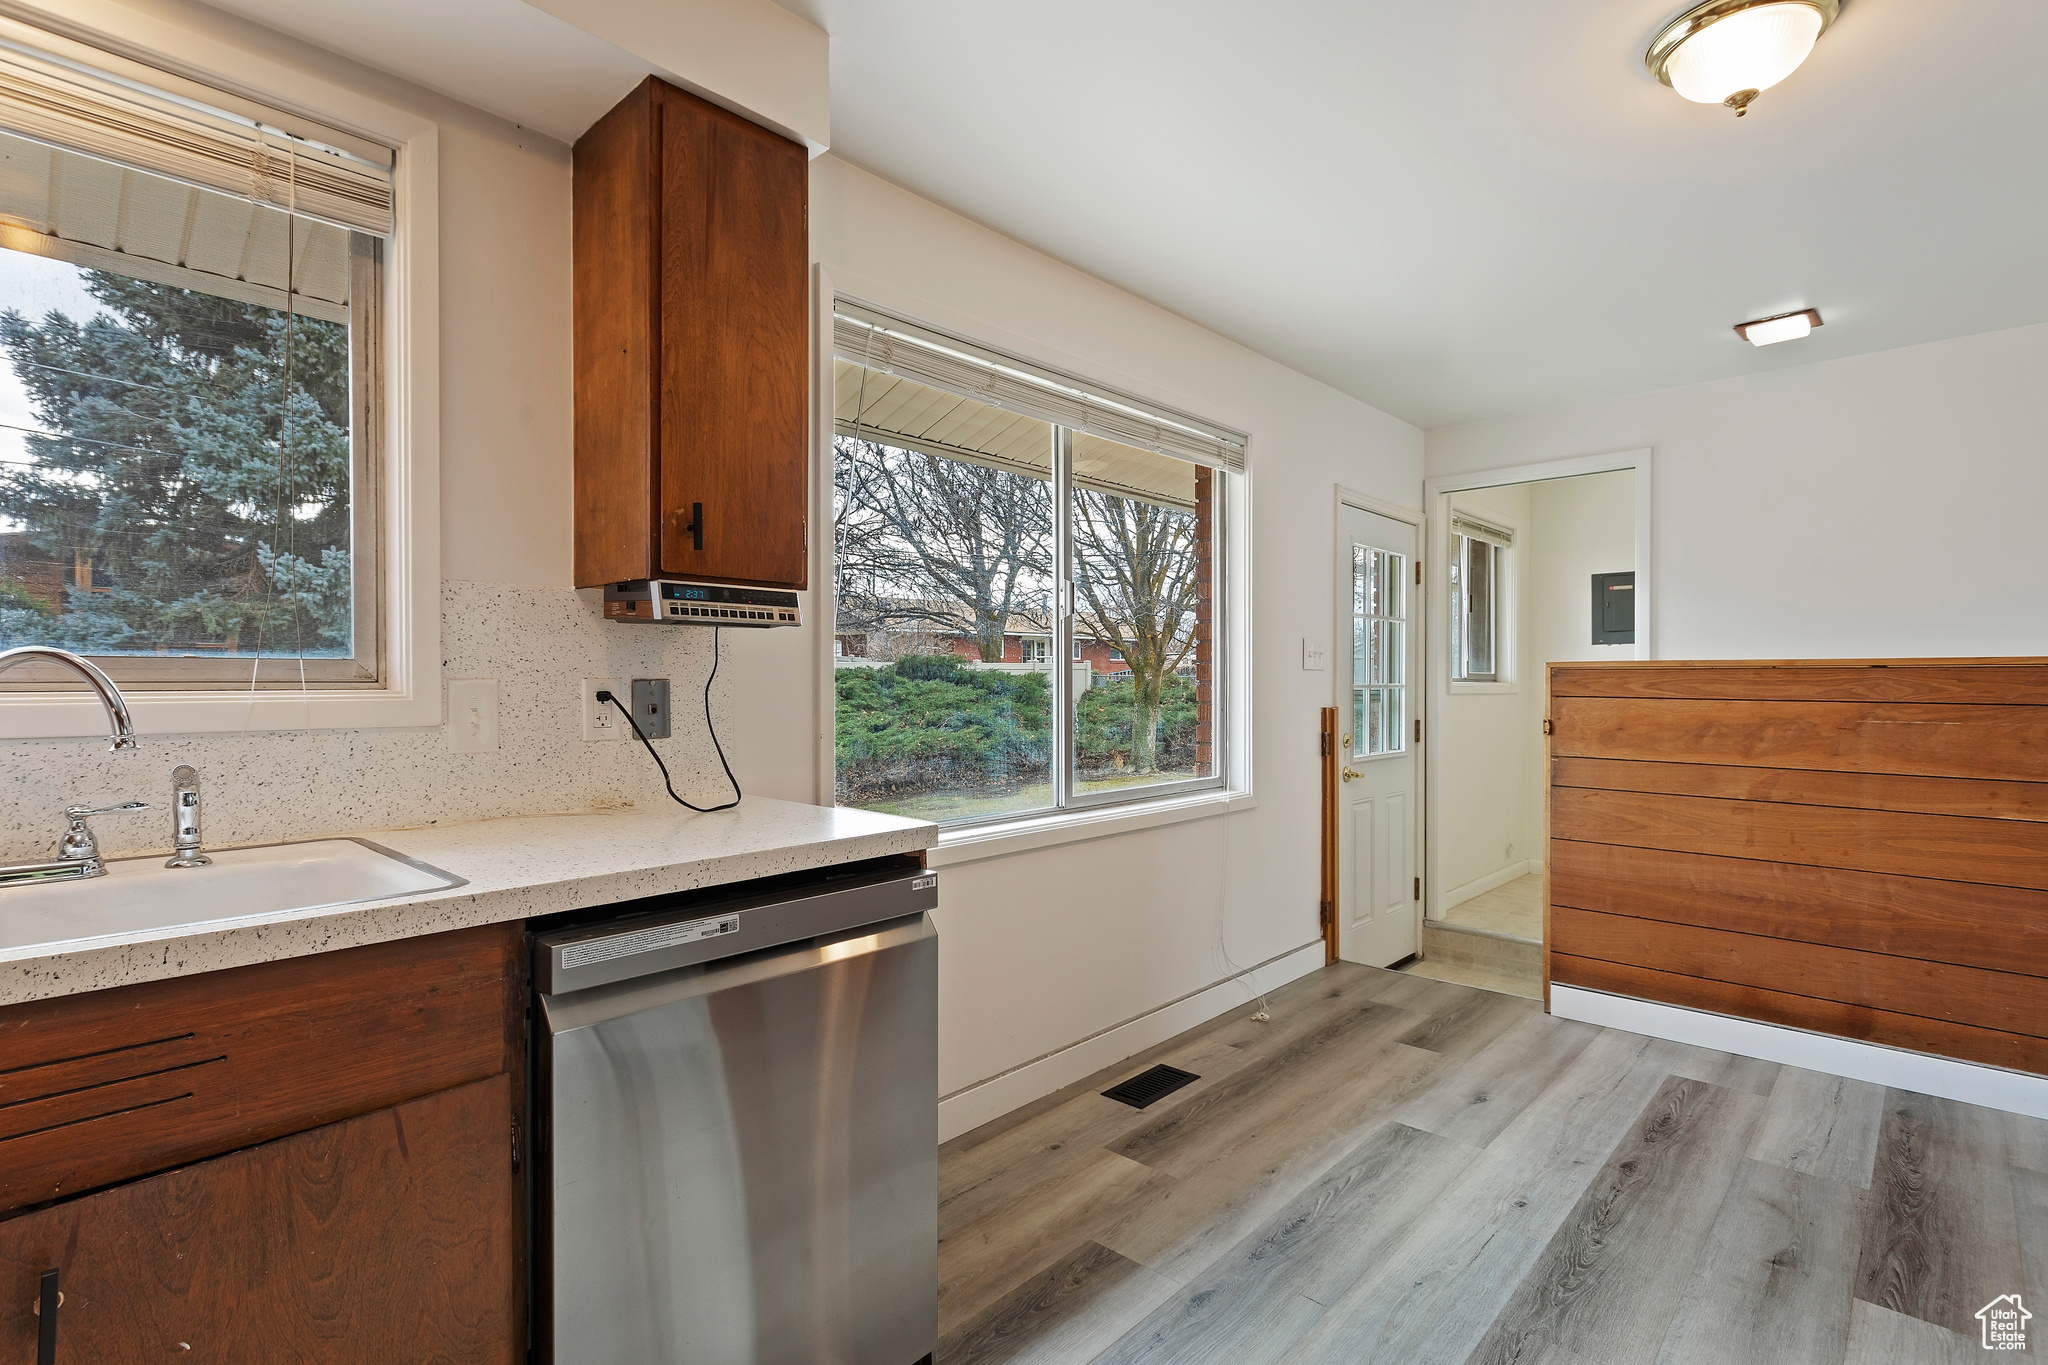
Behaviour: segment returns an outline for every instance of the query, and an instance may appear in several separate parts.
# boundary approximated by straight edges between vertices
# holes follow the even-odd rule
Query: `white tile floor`
[[[1540,873],[1526,875],[1451,908],[1444,922],[1448,926],[1467,927],[1516,936],[1536,943],[1541,941],[1543,879]],[[1404,968],[1412,974],[1528,998],[1541,998],[1540,969],[1533,973],[1493,970],[1483,966],[1451,961],[1439,955]]]
[[[1447,923],[1514,935],[1536,941],[1541,941],[1543,879],[1540,872],[1523,876],[1453,907],[1446,916]]]

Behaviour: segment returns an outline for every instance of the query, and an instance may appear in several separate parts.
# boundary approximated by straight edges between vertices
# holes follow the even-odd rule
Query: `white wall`
[[[945,868],[942,877],[941,1091],[955,1092],[1164,1005],[1228,976],[1222,947],[1237,964],[1254,964],[1316,940],[1319,896],[1317,710],[1328,703],[1331,674],[1301,670],[1299,639],[1329,636],[1337,483],[1413,508],[1419,503],[1422,435],[1414,428],[828,156],[813,162],[812,245],[838,289],[1017,352],[1089,375],[1251,433],[1255,810]]]
[[[1531,578],[1527,568],[1540,536],[1532,523],[1530,485],[1510,485],[1452,494],[1450,505],[1502,521],[1515,533],[1505,594],[1500,601],[1501,657],[1508,676],[1496,683],[1449,683],[1449,630],[1432,620],[1434,703],[1439,709],[1432,780],[1437,783],[1434,877],[1442,891],[1431,905],[1443,910],[1488,888],[1497,877],[1538,853],[1530,804],[1529,755],[1523,732],[1526,721],[1525,694],[1533,684],[1528,651]],[[1442,593],[1428,595],[1433,608],[1445,601]],[[1425,572],[1441,575],[1443,567],[1431,564]]]
[[[1426,438],[1430,474],[1464,473],[1553,458],[1652,447],[1658,658],[1792,658],[2035,655],[2048,653],[2048,538],[2039,531],[2048,486],[2048,323],[1617,399],[1554,412],[1437,430]]]

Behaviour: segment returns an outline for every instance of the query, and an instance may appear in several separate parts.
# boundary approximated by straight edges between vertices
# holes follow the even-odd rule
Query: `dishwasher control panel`
[[[932,910],[938,903],[938,874],[913,868],[875,872],[794,889],[786,888],[709,900],[693,899],[675,908],[627,913],[616,919],[540,934],[533,939],[533,987],[544,995],[556,995],[842,932]]]

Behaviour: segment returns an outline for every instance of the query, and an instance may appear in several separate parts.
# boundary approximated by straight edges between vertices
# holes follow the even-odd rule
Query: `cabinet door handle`
[[[54,1267],[41,1271],[39,1299],[35,1307],[39,1317],[37,1365],[56,1365],[58,1311],[63,1298],[59,1288],[59,1268]]]
[[[692,505],[692,521],[684,528],[692,534],[694,550],[701,552],[704,548],[704,523],[703,504],[695,501]]]

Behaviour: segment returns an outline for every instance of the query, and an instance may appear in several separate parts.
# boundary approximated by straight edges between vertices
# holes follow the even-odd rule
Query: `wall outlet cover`
[[[581,722],[582,738],[586,741],[615,741],[629,738],[630,730],[621,711],[610,702],[599,703],[596,693],[607,690],[624,705],[631,705],[631,694],[623,679],[586,679],[582,680]]]
[[[499,698],[498,681],[494,680],[451,680],[448,686],[447,733],[450,751],[457,753],[479,753],[495,751],[499,746]]]
[[[670,680],[666,678],[634,679],[631,684],[634,721],[648,740],[669,738],[671,733],[670,708]]]
[[[1302,668],[1306,671],[1324,671],[1326,667],[1326,646],[1323,640],[1311,637],[1304,637],[1302,641]]]

